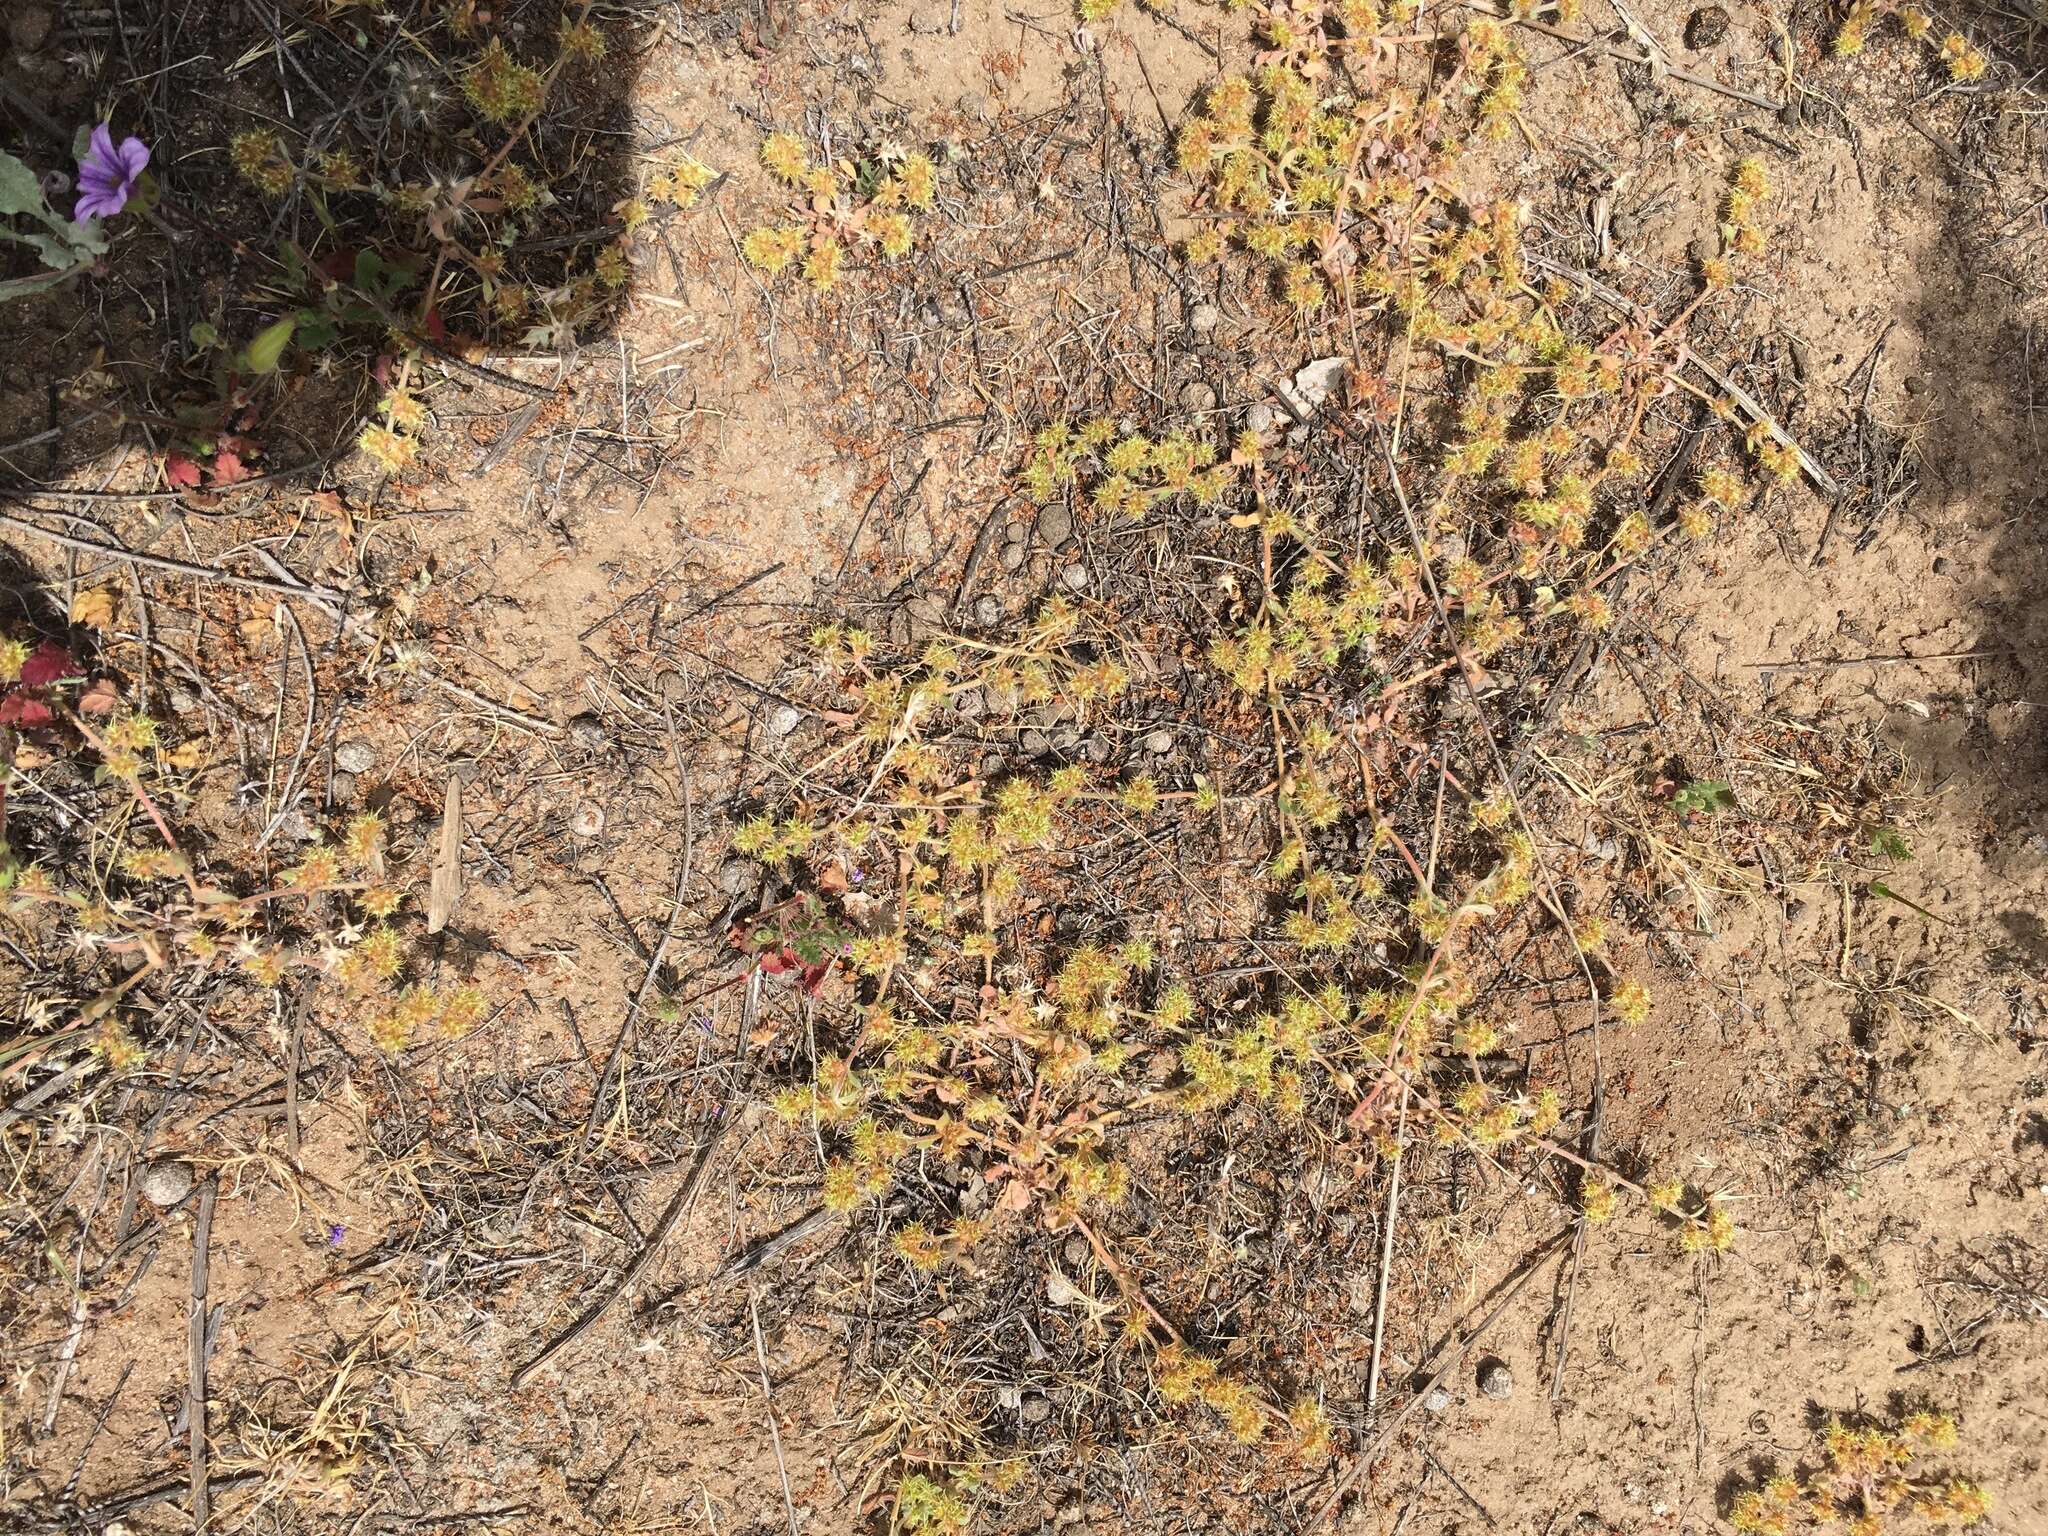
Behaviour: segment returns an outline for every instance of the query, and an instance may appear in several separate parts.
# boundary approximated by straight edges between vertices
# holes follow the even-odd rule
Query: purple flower
[[[79,161],[79,195],[74,212],[75,222],[95,217],[109,217],[122,211],[139,177],[150,161],[150,149],[132,135],[116,147],[111,139],[110,124],[103,123],[91,130],[89,152]]]

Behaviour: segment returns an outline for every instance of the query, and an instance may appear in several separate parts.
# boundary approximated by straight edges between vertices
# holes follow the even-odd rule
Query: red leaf
[[[216,487],[232,485],[251,478],[253,473],[245,467],[239,455],[224,449],[216,454],[210,472],[211,484]]]
[[[316,263],[316,269],[323,275],[338,283],[348,280],[353,274],[356,257],[354,250],[342,248],[328,254]]]
[[[70,677],[82,675],[82,669],[67,649],[51,641],[45,640],[21,667],[20,682],[27,687],[39,687]]]
[[[445,344],[448,334],[445,324],[439,314],[437,305],[429,308],[424,319],[424,328],[429,339],[438,345]]]
[[[111,713],[118,706],[119,699],[117,691],[109,680],[101,679],[84,692],[77,701],[81,714],[96,715]]]
[[[832,970],[832,961],[828,960],[803,967],[802,984],[805,993],[814,998],[818,996],[825,980]]]
[[[0,725],[12,725],[26,730],[50,724],[54,718],[53,712],[41,699],[29,694],[17,691],[0,701]]]
[[[165,478],[174,489],[195,489],[200,484],[200,469],[196,462],[186,455],[174,450],[166,453],[164,464]]]
[[[390,386],[392,361],[390,354],[379,354],[374,360],[371,368],[372,378],[379,388],[388,391]]]

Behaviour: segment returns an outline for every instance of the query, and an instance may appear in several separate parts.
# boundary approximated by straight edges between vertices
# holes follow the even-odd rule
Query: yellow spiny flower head
[[[803,250],[806,237],[801,226],[763,226],[750,231],[742,240],[742,253],[748,264],[770,275],[778,275],[787,268]]]
[[[1951,31],[1940,44],[1939,54],[1951,79],[1957,82],[1972,81],[1982,76],[1987,66],[1986,57],[1960,33]]]
[[[1618,1203],[1615,1189],[1603,1179],[1588,1174],[1582,1183],[1580,1194],[1580,1209],[1591,1224],[1603,1224],[1614,1217]]]
[[[602,32],[586,19],[574,20],[566,16],[562,20],[558,36],[563,56],[585,63],[594,62],[605,55],[607,48]]]
[[[761,147],[760,158],[764,167],[776,178],[792,186],[800,185],[808,175],[810,164],[803,144],[797,137],[786,132],[777,132],[769,135]]]
[[[358,438],[358,446],[387,473],[394,474],[411,464],[417,453],[417,440],[403,435],[383,426],[373,424],[364,428]]]
[[[538,112],[545,98],[546,84],[539,72],[515,60],[501,38],[493,37],[463,79],[463,93],[477,113],[493,123],[506,124]]]
[[[1651,996],[1648,988],[1639,981],[1630,978],[1615,985],[1608,999],[1610,1009],[1621,1022],[1631,1025],[1640,1025],[1647,1021],[1651,1006]]]
[[[229,145],[231,162],[238,173],[258,191],[268,197],[279,197],[289,190],[294,178],[293,169],[276,135],[268,130],[253,129],[234,134]]]

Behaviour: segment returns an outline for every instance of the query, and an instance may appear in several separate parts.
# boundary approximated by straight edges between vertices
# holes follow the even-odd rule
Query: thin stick
[[[588,1332],[647,1271],[701,1188],[730,1118],[722,1115],[710,1127],[693,1165],[641,1248],[612,1288],[537,1354],[512,1374],[509,1385],[515,1389],[524,1385],[537,1370]]]
[[[1386,1305],[1401,1184],[1402,1163],[1405,1146],[1405,1126],[1411,1089],[1404,1075],[1388,1195],[1378,1280],[1366,1403],[1369,1412],[1377,1404],[1386,1314]]]
[[[339,602],[346,596],[340,590],[318,584],[291,582],[236,574],[201,564],[134,551],[115,543],[106,543],[59,532],[0,511],[0,527],[39,537],[65,548],[201,579],[249,589],[267,591],[287,596]]]
[[[188,1320],[188,1372],[187,1417],[190,1452],[190,1511],[196,1533],[204,1533],[210,1515],[210,1493],[207,1477],[208,1446],[206,1412],[207,1326],[210,1232],[218,1189],[218,1177],[209,1177],[200,1192],[195,1227]]]
[[[777,1464],[791,1536],[800,1536],[782,1444],[780,1438],[762,1332],[759,1319],[756,1293],[749,1291],[750,1317],[768,1427]]]
[[[1765,672],[1821,671],[1869,665],[1875,666],[1943,661],[1954,661],[2011,656],[2017,654],[2013,648],[2000,647],[1925,654],[1893,653],[1855,658],[1824,658],[1807,661],[1792,660],[1759,662],[1746,664],[1750,669]]]
[[[1589,1229],[1589,1218],[1582,1209],[1575,1226],[1571,1270],[1559,1317],[1557,1348],[1550,1390],[1551,1401],[1556,1402],[1561,1397],[1574,1306]],[[1598,1036],[1595,1032],[1596,1057],[1590,1118],[1587,1135],[1587,1161],[1597,1163],[1604,1110],[1604,1082],[1597,1058]]]

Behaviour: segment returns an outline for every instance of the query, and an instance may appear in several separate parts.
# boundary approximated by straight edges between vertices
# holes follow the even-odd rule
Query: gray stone
[[[1056,548],[1067,540],[1073,533],[1073,516],[1070,508],[1063,502],[1052,502],[1041,508],[1037,518],[1037,530],[1040,538],[1048,545]]]
[[[9,36],[14,46],[24,52],[34,52],[43,46],[52,32],[54,19],[51,11],[45,6],[32,4],[23,7],[14,14],[9,23]]]
[[[1100,736],[1090,734],[1081,744],[1083,753],[1091,763],[1101,764],[1108,762],[1112,754],[1109,742]]]
[[[1293,387],[1297,402],[1307,407],[1309,412],[1321,407],[1342,380],[1347,366],[1346,358],[1333,356],[1312,361],[1296,372],[1293,379]]]
[[[195,1182],[194,1171],[189,1163],[176,1159],[164,1159],[149,1164],[141,1174],[140,1189],[143,1196],[160,1209],[173,1206],[190,1194]]]
[[[1039,1425],[1051,1418],[1053,1413],[1053,1404],[1044,1394],[1034,1392],[1023,1395],[1020,1410],[1021,1421],[1027,1426]]]
[[[374,766],[376,759],[375,751],[366,740],[350,739],[337,744],[334,754],[334,764],[338,772],[357,775],[367,772]]]
[[[954,698],[953,707],[960,716],[971,719],[981,716],[986,707],[986,702],[980,689],[967,689]]]
[[[1001,555],[1001,563],[1007,571],[1016,571],[1024,565],[1027,555],[1026,546],[1021,543],[1009,543],[1004,546]]]
[[[1034,727],[1022,731],[1019,744],[1020,748],[1025,754],[1035,757],[1045,755],[1051,748],[1051,742],[1045,732]]]
[[[593,753],[602,751],[609,743],[609,734],[599,717],[592,712],[583,712],[575,716],[568,722],[567,729],[571,741],[582,750]]]
[[[768,728],[773,735],[780,737],[789,736],[796,728],[802,719],[802,711],[789,704],[781,704],[771,711],[768,718]]]
[[[358,775],[346,772],[337,772],[333,777],[331,794],[333,803],[346,803],[354,797],[358,783]]]
[[[1173,731],[1165,729],[1159,729],[1151,732],[1144,738],[1143,745],[1146,750],[1155,754],[1164,754],[1171,751],[1175,740]]]
[[[1183,387],[1180,393],[1180,402],[1183,409],[1192,413],[1204,413],[1214,410],[1218,403],[1217,393],[1210,385],[1201,381],[1192,381]]]
[[[1441,1414],[1451,1406],[1452,1400],[1451,1394],[1440,1385],[1430,1389],[1423,1401],[1423,1407],[1426,1412],[1433,1414]]]
[[[1260,401],[1249,406],[1246,414],[1245,423],[1247,430],[1262,436],[1274,430],[1280,424],[1282,413],[1268,402]]]
[[[1197,336],[1208,336],[1218,328],[1222,317],[1220,309],[1214,303],[1197,303],[1191,310],[1189,321],[1190,330]]]
[[[738,856],[727,857],[719,866],[715,878],[718,888],[728,895],[737,897],[749,894],[755,887],[758,881],[758,867],[752,860]]]
[[[588,840],[597,836],[603,831],[606,824],[606,813],[602,804],[594,800],[588,799],[579,802],[572,811],[569,824],[571,835],[580,840]]]
[[[958,109],[963,116],[974,121],[987,121],[991,115],[989,99],[978,91],[970,91],[962,94],[957,103]]]
[[[1014,713],[1021,701],[1021,692],[1017,685],[1010,683],[989,683],[983,690],[984,699],[991,713],[1006,715]]]
[[[1507,1364],[1496,1357],[1490,1357],[1480,1363],[1476,1377],[1479,1388],[1487,1397],[1498,1400],[1506,1400],[1512,1396],[1514,1388],[1513,1374]]]
[[[1003,612],[1001,601],[989,593],[976,598],[973,607],[975,622],[984,626],[992,626],[1001,619]]]
[[[1089,575],[1085,566],[1075,563],[1064,567],[1060,574],[1061,583],[1069,590],[1077,593],[1085,590],[1089,583]]]

